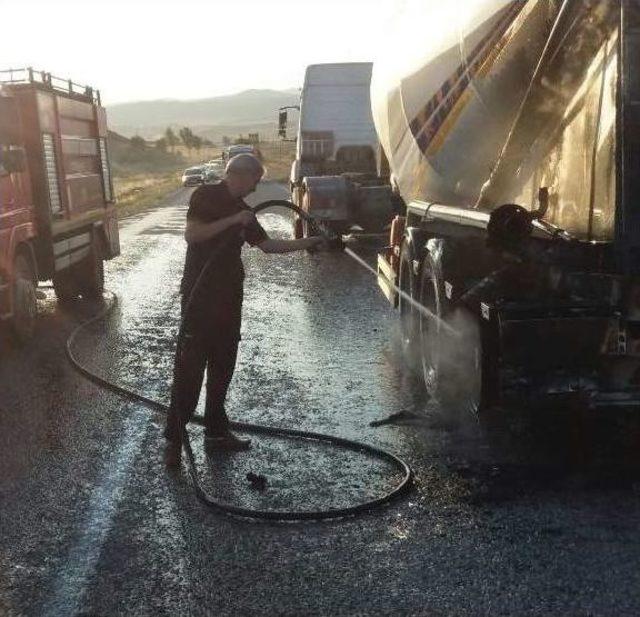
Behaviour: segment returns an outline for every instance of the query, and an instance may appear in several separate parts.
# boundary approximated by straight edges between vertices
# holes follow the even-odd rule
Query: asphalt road
[[[185,473],[168,474],[162,462],[162,417],[98,388],[75,373],[64,356],[64,341],[76,325],[98,309],[90,304],[59,308],[49,290],[41,302],[37,338],[25,349],[16,348],[5,332],[0,340],[0,615],[637,615],[640,611],[640,475],[624,451],[624,438],[601,457],[596,443],[556,427],[546,433],[485,433],[472,424],[453,430],[445,412],[426,400],[410,371],[403,367],[397,343],[397,319],[367,272],[343,254],[264,255],[255,248],[244,252],[247,273],[243,336],[237,371],[227,403],[233,419],[328,432],[385,447],[406,459],[416,470],[416,487],[409,496],[374,514],[335,522],[291,525],[249,523],[212,514],[196,499]],[[122,256],[108,265],[107,286],[120,300],[112,315],[80,336],[76,353],[97,372],[163,400],[167,400],[178,315],[178,288],[184,253],[182,234],[188,191],[180,188],[154,210],[121,223]],[[207,458],[202,451],[200,428],[192,427],[191,434],[206,489],[222,500],[251,507],[303,509],[344,504],[381,494],[398,478],[387,465],[367,456],[302,442],[255,436],[251,452]],[[399,411],[415,412],[418,420],[372,428],[368,423]],[[273,235],[288,233],[288,221],[271,213],[260,218]],[[252,491],[246,472],[263,473],[269,481],[265,492]],[[259,188],[258,200],[286,196],[282,187],[268,183]],[[354,242],[352,247],[372,263],[376,254],[370,243]]]

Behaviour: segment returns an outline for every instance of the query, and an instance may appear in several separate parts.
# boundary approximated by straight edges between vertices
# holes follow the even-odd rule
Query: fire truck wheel
[[[75,271],[73,268],[68,268],[56,273],[53,278],[54,291],[59,302],[64,303],[68,303],[77,299],[80,293]]]
[[[15,260],[14,303],[13,329],[18,339],[23,342],[27,341],[33,336],[37,314],[36,284],[33,269],[29,260],[23,255],[18,255]]]
[[[104,289],[104,264],[99,239],[94,235],[92,242],[90,254],[79,264],[78,273],[79,292],[83,297],[93,299],[102,297]]]

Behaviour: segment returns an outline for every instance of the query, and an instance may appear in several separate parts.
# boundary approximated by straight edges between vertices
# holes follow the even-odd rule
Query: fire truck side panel
[[[24,117],[25,141],[34,189],[34,197],[38,234],[35,244],[41,280],[51,278],[54,273],[81,261],[88,253],[91,244],[97,236],[102,256],[109,259],[119,254],[118,235],[106,144],[106,119],[104,110],[91,102],[33,86],[29,84],[15,88]]]

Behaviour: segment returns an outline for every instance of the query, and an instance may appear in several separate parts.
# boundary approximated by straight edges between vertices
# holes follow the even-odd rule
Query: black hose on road
[[[196,464],[187,429],[182,433],[182,445],[186,455],[188,469],[194,489],[199,499],[209,507],[222,514],[251,519],[286,522],[305,521],[315,521],[339,518],[366,513],[386,504],[408,491],[412,485],[413,472],[407,463],[388,451],[366,444],[347,439],[315,432],[275,427],[242,422],[231,422],[231,427],[237,430],[273,436],[303,439],[324,443],[377,457],[391,464],[402,473],[402,479],[392,490],[375,499],[355,505],[326,510],[310,511],[282,511],[250,509],[218,501],[207,494],[200,482]],[[74,344],[79,334],[87,327],[105,318],[117,304],[117,298],[114,293],[112,303],[96,315],[80,324],[70,335],[66,344],[67,357],[76,370],[91,381],[104,388],[127,399],[140,403],[155,411],[168,413],[168,406],[144,395],[112,382],[98,375],[85,366],[73,353]],[[268,200],[260,204],[252,210],[257,213],[271,207],[283,207],[294,211],[307,220],[315,229],[329,240],[333,240],[321,226],[305,212],[287,200]],[[194,285],[185,307],[184,316],[187,315],[197,289],[205,274],[225,245],[221,244],[206,263]],[[184,334],[185,321],[183,317],[178,336],[178,346]],[[203,425],[204,418],[200,416],[193,416],[192,421]]]

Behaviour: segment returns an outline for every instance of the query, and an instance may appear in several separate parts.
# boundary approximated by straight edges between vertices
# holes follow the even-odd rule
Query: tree
[[[186,127],[182,127],[179,132],[179,136],[187,150],[191,150],[194,146],[194,141],[195,136],[190,128]]]
[[[137,135],[136,135],[131,138],[130,142],[132,147],[137,150],[144,150],[146,147],[146,142],[141,136]]]
[[[173,151],[174,151],[179,142],[179,138],[175,134],[171,127],[167,127],[166,132],[165,130],[164,138],[168,147]]]
[[[166,152],[167,150],[167,142],[166,138],[160,138],[155,141],[155,146],[158,150],[162,152]]]
[[[226,135],[225,134],[222,138],[222,142],[224,146],[229,146],[231,143],[231,139]]]
[[[203,145],[203,141],[201,137],[196,135],[193,135],[191,142],[194,149],[198,152],[199,152]]]

